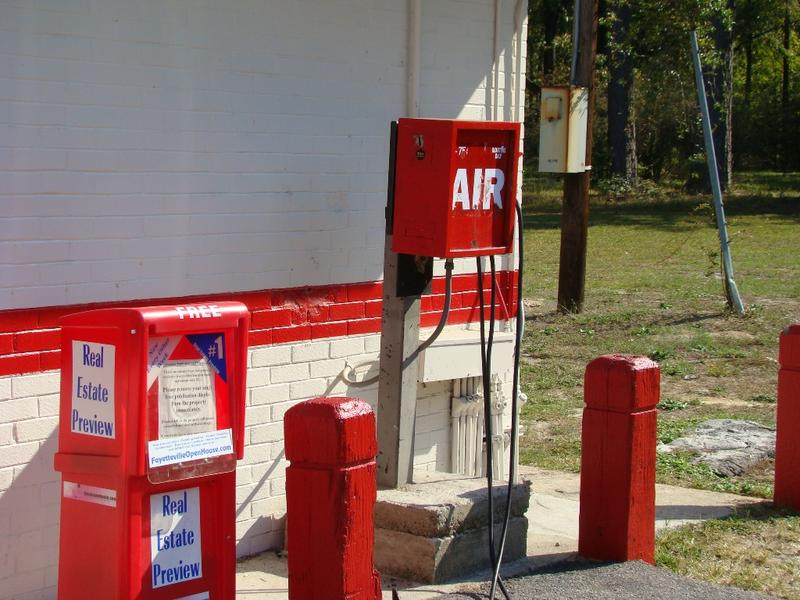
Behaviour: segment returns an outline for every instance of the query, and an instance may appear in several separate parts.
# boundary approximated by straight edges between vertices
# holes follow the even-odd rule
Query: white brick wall
[[[323,395],[353,395],[377,405],[377,384],[364,388],[350,388],[338,378],[347,361],[356,364],[377,359],[379,334],[254,348],[249,352],[248,387],[246,402],[245,456],[237,468],[237,554],[241,556],[282,546],[285,508],[285,468],[287,464],[283,454],[283,418],[286,411],[300,401]],[[0,402],[0,599],[15,598],[29,592],[42,592],[42,597],[53,598],[56,578],[60,476],[53,470],[53,455],[57,448],[59,372],[51,371],[40,374],[0,378],[0,390],[8,390]],[[417,469],[444,470],[449,469],[449,421],[452,381],[420,384],[419,390],[414,463]]]
[[[406,70],[406,3],[395,0],[295,0],[289,4],[246,0],[6,0],[0,3],[0,309],[374,280],[381,276],[389,121],[404,114]],[[440,0],[423,4],[421,116],[514,119],[513,2],[502,2],[498,112],[492,109],[492,44],[494,1],[488,0]]]
[[[0,4],[0,309],[378,280],[381,276],[389,121],[405,114],[407,3],[394,0],[294,0],[288,3],[218,0],[3,0]],[[59,480],[51,465],[57,445],[58,374],[48,373],[0,378],[0,599],[53,598],[57,574]],[[281,544],[285,505],[282,418],[288,408],[311,395],[349,393],[335,378],[347,359],[354,363],[377,356],[378,335],[258,348],[250,353],[246,453],[237,470],[237,552],[247,554]],[[516,63],[512,43],[513,2],[502,2],[499,89],[492,89],[493,2],[489,0],[441,0],[423,3],[421,117],[514,118],[516,102],[510,79]],[[448,384],[429,384],[420,390],[416,467],[441,469],[448,464],[445,425],[449,407]],[[375,404],[375,386],[351,392]],[[472,260],[457,269],[472,270]]]

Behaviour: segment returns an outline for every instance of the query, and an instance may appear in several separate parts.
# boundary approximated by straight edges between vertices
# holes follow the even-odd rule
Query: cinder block
[[[425,583],[440,583],[473,574],[477,571],[488,570],[491,566],[487,548],[489,543],[488,528],[473,529],[445,537],[426,537],[375,527],[375,566],[384,575]],[[526,557],[527,531],[528,523],[526,517],[515,517],[510,520],[503,560],[504,564]],[[501,526],[495,528],[495,537],[499,539]]]

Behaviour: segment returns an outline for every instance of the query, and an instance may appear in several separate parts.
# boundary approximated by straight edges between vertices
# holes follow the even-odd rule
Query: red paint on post
[[[354,398],[319,398],[301,403],[287,411],[284,418],[285,454],[291,464],[287,469],[286,489],[287,499],[287,540],[289,579],[289,596],[291,600],[307,600],[323,598],[346,598],[350,600],[377,600],[381,597],[380,577],[373,567],[373,509],[376,498],[376,464],[377,446],[374,414],[369,404]]]
[[[800,511],[800,446],[797,442],[797,433],[800,428],[800,323],[785,328],[780,337],[779,354],[780,368],[778,378],[774,498],[774,505]]]
[[[586,406],[583,415],[579,530],[579,554],[587,558],[613,561],[642,560],[654,563],[655,517],[655,476],[657,405],[659,400],[660,371],[657,364],[647,358],[618,355],[608,355],[595,359],[586,368],[584,393]]]

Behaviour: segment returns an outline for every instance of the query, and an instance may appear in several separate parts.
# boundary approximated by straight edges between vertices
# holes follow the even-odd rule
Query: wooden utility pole
[[[586,257],[589,205],[590,171],[582,173],[569,173],[565,175],[564,186],[564,196],[561,221],[561,240],[558,297],[558,308],[560,312],[580,312],[583,306],[585,285]],[[572,84],[589,89],[587,125],[586,165],[591,165],[592,147],[592,129],[594,117],[595,89],[594,83],[598,25],[598,0],[579,0],[580,5],[576,15],[579,20],[577,34],[578,51]]]

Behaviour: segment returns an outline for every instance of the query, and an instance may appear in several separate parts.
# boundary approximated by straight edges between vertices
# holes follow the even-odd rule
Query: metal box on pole
[[[553,173],[582,173],[591,168],[586,163],[587,124],[588,120],[588,89],[581,87],[571,86],[543,87],[541,91],[539,156],[539,171]]]
[[[507,253],[512,250],[519,157],[520,124],[511,122],[485,122],[430,119],[398,119],[392,233],[392,250],[397,253],[445,258],[476,256]]]

